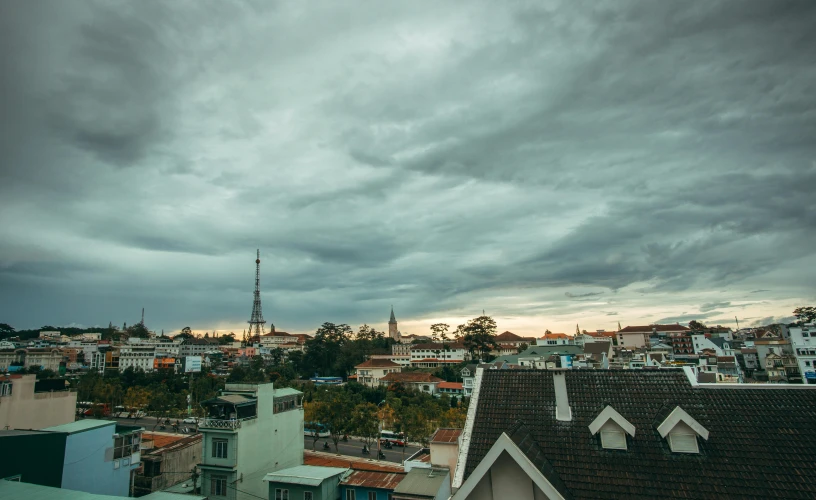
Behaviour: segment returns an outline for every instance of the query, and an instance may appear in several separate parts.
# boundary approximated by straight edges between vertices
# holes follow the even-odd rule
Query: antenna
[[[142,308],[141,325],[144,326],[144,307]]]
[[[735,319],[737,327],[737,331],[738,330],[740,329],[738,319],[736,315],[735,314]]]
[[[257,251],[255,285],[253,307],[251,317],[249,321],[250,329],[250,336],[255,335],[261,336],[264,332],[264,324],[266,323],[262,316],[262,312],[260,290],[260,262],[259,248]]]

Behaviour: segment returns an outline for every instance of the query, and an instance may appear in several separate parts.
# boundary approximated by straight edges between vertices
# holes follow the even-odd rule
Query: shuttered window
[[[674,432],[669,434],[669,442],[672,452],[681,453],[699,453],[697,438],[698,437],[694,434]]]
[[[615,430],[604,430],[600,432],[601,436],[601,443],[603,448],[608,449],[626,450],[627,446],[625,434],[623,431]]]

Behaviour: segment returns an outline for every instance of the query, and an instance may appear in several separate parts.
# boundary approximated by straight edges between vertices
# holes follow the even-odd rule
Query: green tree
[[[694,332],[703,332],[706,327],[702,322],[695,320],[693,320],[689,322],[689,329]]]
[[[15,332],[15,329],[8,324],[4,323],[0,323],[0,339],[5,338],[7,338],[13,336]]]
[[[374,440],[378,438],[379,419],[378,414],[378,409],[375,404],[366,402],[358,404],[353,408],[350,424],[350,430],[356,435],[362,437],[365,444],[370,448]]]
[[[517,351],[517,353],[521,354],[523,352],[529,347],[528,344],[524,343],[522,343],[518,346]]]
[[[477,354],[482,361],[489,361],[491,358],[491,351],[499,348],[495,338],[497,328],[495,320],[488,316],[483,315],[469,321],[462,329],[464,333],[463,339],[465,345],[472,357]]]
[[[812,323],[816,320],[816,307],[808,306],[801,307],[797,307],[793,312],[798,321],[797,324],[802,325]]]
[[[143,387],[131,387],[127,389],[124,398],[124,405],[128,408],[143,409],[147,407],[151,396],[150,391]]]

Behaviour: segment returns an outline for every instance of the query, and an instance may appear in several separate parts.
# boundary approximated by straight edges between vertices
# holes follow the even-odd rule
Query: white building
[[[267,473],[303,464],[304,442],[304,423],[301,392],[288,388],[275,390],[272,383],[262,384],[227,384],[221,395],[202,403],[209,414],[199,426],[203,436],[202,461],[199,465],[202,481],[201,494],[213,499],[250,500],[257,498],[268,498],[268,485],[262,481]]]
[[[799,366],[800,373],[802,374],[803,382],[807,384],[816,384],[816,325],[812,324],[807,324],[803,326],[792,327],[789,329],[790,335],[790,341]]]
[[[438,366],[441,364],[457,364],[467,359],[468,353],[464,345],[460,343],[426,343],[412,345],[410,350],[411,366],[421,366],[434,367],[430,365]]]
[[[734,352],[731,346],[731,342],[724,337],[707,337],[706,334],[692,334],[692,343],[695,354],[700,354],[705,349],[709,349],[714,350],[717,354],[717,356],[734,356]]]
[[[146,372],[154,371],[154,360],[156,356],[156,347],[151,345],[127,344],[120,347],[119,367],[119,371],[122,372],[131,367],[135,369],[140,369]]]
[[[379,387],[381,379],[390,373],[397,373],[401,372],[401,366],[387,359],[369,359],[355,366],[357,379],[357,382],[370,387]]]

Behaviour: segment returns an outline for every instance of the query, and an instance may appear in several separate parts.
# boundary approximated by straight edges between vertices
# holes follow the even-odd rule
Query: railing
[[[243,421],[254,420],[256,416],[239,419],[217,419],[205,418],[199,426],[201,428],[231,429],[233,430],[241,428]]]

